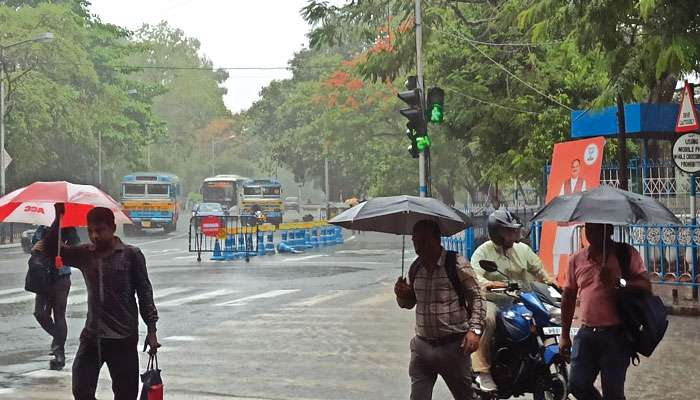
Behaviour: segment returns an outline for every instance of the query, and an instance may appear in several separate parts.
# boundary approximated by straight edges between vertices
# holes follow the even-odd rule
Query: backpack
[[[25,279],[25,290],[31,292],[38,294],[44,294],[48,292],[51,285],[52,279],[51,263],[47,262],[47,258],[39,253],[33,253],[28,260],[28,270]]]
[[[662,300],[651,293],[633,288],[620,288],[617,292],[617,305],[624,327],[627,338],[631,346],[631,358],[634,365],[639,363],[639,354],[649,358],[653,352],[663,338],[668,327],[667,312]],[[629,265],[631,247],[625,243],[617,243],[616,254],[621,270],[623,279],[629,279],[630,275]]]
[[[459,279],[457,271],[457,252],[451,251],[446,251],[445,267],[446,273],[454,289],[458,296],[459,302],[464,309],[468,310],[466,303],[466,299],[464,295],[460,280]],[[420,265],[416,260],[416,265],[411,267],[409,270],[409,280],[412,285],[415,280],[418,268]]]

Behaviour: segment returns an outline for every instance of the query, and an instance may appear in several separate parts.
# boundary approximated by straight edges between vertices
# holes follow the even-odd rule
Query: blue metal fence
[[[627,242],[638,250],[653,282],[674,285],[687,285],[700,288],[700,225],[683,225],[679,226],[663,225],[632,225],[624,228],[617,228],[616,239]],[[442,237],[442,243],[446,250],[457,251],[469,260],[475,249],[475,229],[472,227],[451,237]],[[532,249],[539,254],[541,241],[542,223],[532,223],[530,233],[530,240]]]

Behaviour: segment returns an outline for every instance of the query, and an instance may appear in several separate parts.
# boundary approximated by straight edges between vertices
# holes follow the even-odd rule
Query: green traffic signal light
[[[444,90],[438,87],[431,87],[428,92],[428,108],[430,112],[428,116],[431,123],[438,124],[443,122],[444,116]]]
[[[422,152],[423,151],[427,148],[431,148],[431,141],[428,135],[425,136],[417,137],[416,142],[418,150]]]
[[[442,105],[440,104],[432,104],[431,107],[430,122],[436,124],[442,123],[444,118],[443,109]]]

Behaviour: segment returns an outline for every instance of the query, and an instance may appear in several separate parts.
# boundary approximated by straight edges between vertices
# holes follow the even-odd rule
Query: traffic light
[[[438,87],[431,87],[428,92],[428,112],[427,117],[430,122],[434,124],[439,124],[443,122],[444,116],[444,90]]]
[[[416,132],[411,130],[407,128],[406,133],[407,136],[411,142],[411,143],[408,147],[408,151],[412,158],[418,158],[419,156],[419,149],[418,140],[417,142],[418,137],[416,134]]]
[[[426,148],[426,142],[429,147],[430,142],[427,136],[427,123],[423,106],[423,93],[421,89],[417,87],[417,80],[415,76],[410,76],[406,83],[406,87],[407,91],[399,92],[397,96],[409,106],[398,111],[408,120],[406,124],[406,133],[411,142],[408,150],[413,158],[418,158],[420,152]]]

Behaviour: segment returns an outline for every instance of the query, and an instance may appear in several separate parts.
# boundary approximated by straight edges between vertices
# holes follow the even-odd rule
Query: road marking
[[[384,303],[396,297],[392,290],[391,292],[387,290],[386,292],[380,293],[371,297],[367,298],[356,303],[353,305],[360,306],[368,306],[379,305]]]
[[[353,234],[351,237],[345,240],[345,242],[355,240],[356,238],[355,234],[354,236]]]
[[[33,293],[27,293],[29,294],[25,294],[8,298],[4,299],[0,299],[0,304],[10,304],[23,302],[27,301],[32,300],[37,296]]]
[[[297,302],[290,304],[290,306],[295,307],[305,307],[314,306],[327,301],[343,296],[354,291],[350,290],[333,290],[328,293],[322,294]]]
[[[157,299],[168,296],[194,290],[194,288],[188,287],[185,288],[181,287],[171,287],[162,289],[156,290],[154,290],[154,298]]]
[[[192,254],[190,254],[186,256],[181,256],[175,257],[172,259],[185,259],[196,258],[196,253]]]
[[[182,298],[172,300],[164,302],[158,304],[158,307],[178,306],[184,304],[212,298],[230,294],[236,291],[229,289],[221,289],[213,291],[199,294]]]
[[[11,394],[15,392],[15,389],[13,388],[0,388],[0,395],[6,395]]]
[[[323,257],[327,257],[329,255],[325,254],[318,254],[316,255],[312,255],[301,257],[295,257],[282,259],[281,262],[294,261],[299,261],[317,258]]]
[[[167,341],[171,341],[188,342],[200,340],[198,337],[192,336],[168,336],[170,337],[166,337],[162,340]]]
[[[245,297],[234,300],[227,302],[217,304],[217,306],[237,306],[244,305],[253,300],[269,298],[272,298],[300,291],[297,289],[290,289],[288,290],[275,290],[255,295]]]
[[[23,292],[26,290],[23,288],[15,288],[11,289],[6,289],[0,290],[0,296],[17,293]]]
[[[138,243],[134,244],[140,247],[152,244],[159,243],[167,241],[184,237],[188,235],[189,234],[184,234],[178,235],[162,239]]]

